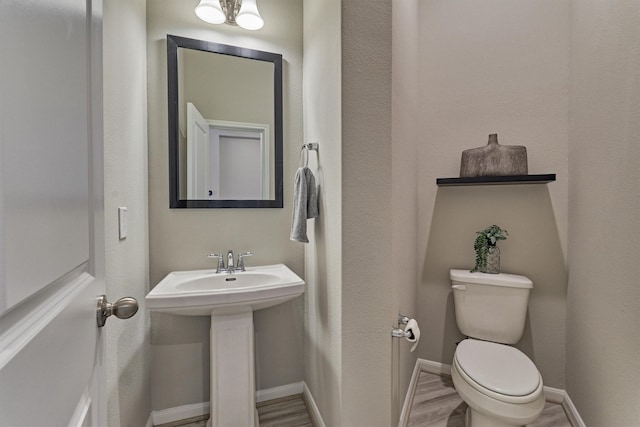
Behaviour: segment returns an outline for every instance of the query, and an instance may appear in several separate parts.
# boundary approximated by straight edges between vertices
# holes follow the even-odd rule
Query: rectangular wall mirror
[[[167,35],[170,208],[283,208],[283,197],[282,55],[171,35]]]

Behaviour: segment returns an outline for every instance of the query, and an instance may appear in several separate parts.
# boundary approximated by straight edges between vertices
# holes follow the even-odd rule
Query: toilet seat
[[[456,350],[453,361],[457,368],[461,377],[473,388],[489,397],[502,401],[512,403],[525,403],[530,402],[538,398],[542,392],[542,379],[535,365],[525,354],[513,347],[496,343],[471,339],[466,339],[459,344]]]
[[[545,400],[541,384],[539,389],[531,395],[526,397],[512,397],[495,393],[476,384],[460,369],[455,358],[451,368],[452,381],[461,398],[468,404],[466,427],[513,427],[526,425],[538,418],[544,408]],[[517,399],[521,401],[509,401]]]

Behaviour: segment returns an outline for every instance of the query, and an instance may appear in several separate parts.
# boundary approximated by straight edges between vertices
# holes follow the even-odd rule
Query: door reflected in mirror
[[[274,198],[270,163],[273,155],[270,143],[270,125],[264,124],[214,120],[207,120],[197,108],[190,102],[186,104],[187,116],[186,122],[187,146],[186,163],[180,172],[186,176],[186,198],[181,191],[181,198],[192,200],[268,200]]]
[[[169,95],[170,203],[171,208],[244,207],[282,207],[282,56],[277,54],[167,35]]]

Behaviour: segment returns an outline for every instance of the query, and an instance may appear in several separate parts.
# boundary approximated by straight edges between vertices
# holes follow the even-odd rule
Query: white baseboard
[[[438,362],[422,359],[418,358],[416,362],[416,366],[419,366],[420,370],[431,373],[441,375],[451,375],[451,365],[445,364]]]
[[[561,403],[573,427],[586,427],[586,425],[579,414],[571,399],[567,392],[563,390],[564,394],[564,398]]]
[[[210,413],[210,402],[201,402],[203,403],[190,404],[156,411],[152,411],[153,426],[177,421],[198,416],[206,415]]]
[[[407,422],[408,420],[409,412],[413,402],[413,397],[415,393],[417,382],[421,369],[419,361],[423,359],[417,359],[410,381],[405,397],[399,420],[398,427],[406,427]]]
[[[398,427],[405,427],[408,420],[409,412],[414,396],[418,378],[421,371],[439,375],[451,375],[451,365],[441,363],[418,358],[411,378],[400,417]],[[547,401],[561,404],[567,415],[573,427],[586,427],[571,399],[565,390],[544,386],[544,394]]]
[[[256,403],[272,400],[280,398],[294,395],[303,394],[303,386],[304,382],[300,381],[302,382],[293,383],[268,389],[260,390],[256,392]]]
[[[567,398],[567,394],[564,390],[546,386],[544,386],[543,393],[544,391],[545,400],[554,403],[561,404]]]
[[[303,381],[303,399],[304,399],[308,409],[314,426],[317,427],[326,427],[316,403],[307,385]]]
[[[586,427],[584,422],[581,418],[568,393],[564,390],[545,386],[544,391],[545,399],[550,402],[561,404],[570,422],[573,427]]]
[[[419,375],[421,371],[423,371],[438,375],[450,375],[451,370],[451,366],[449,365],[424,359],[418,358],[415,365],[405,398],[401,412],[398,427],[406,427],[408,420],[410,408],[411,408]]]
[[[210,414],[210,402],[199,403],[186,405],[156,411],[152,411],[146,427],[168,423],[199,416]],[[256,392],[256,401],[257,403],[294,395],[302,394],[305,386],[303,382],[298,382],[272,388],[268,389],[260,390]]]

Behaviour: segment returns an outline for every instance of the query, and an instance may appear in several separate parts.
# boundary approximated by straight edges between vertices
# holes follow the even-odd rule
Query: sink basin
[[[248,267],[245,272],[217,273],[213,270],[178,271],[170,273],[149,292],[145,299],[147,308],[153,311],[167,312],[172,314],[198,316],[217,314],[230,314],[246,311],[254,311],[276,305],[301,295],[304,291],[305,282],[284,264],[255,267]]]

